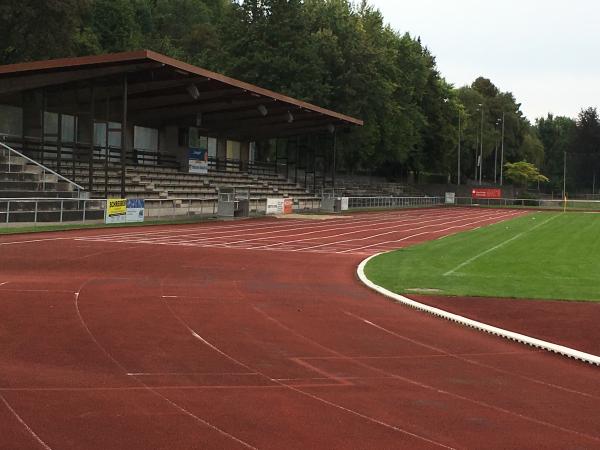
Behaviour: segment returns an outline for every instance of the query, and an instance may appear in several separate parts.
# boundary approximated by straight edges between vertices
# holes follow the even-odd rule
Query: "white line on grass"
[[[559,216],[555,215],[548,219],[536,225],[530,229],[522,232],[504,241],[499,244],[484,251],[472,257],[461,263],[454,268],[444,273],[443,276],[449,276],[483,256],[502,247],[507,244],[521,237],[525,234],[530,232],[544,225]]]

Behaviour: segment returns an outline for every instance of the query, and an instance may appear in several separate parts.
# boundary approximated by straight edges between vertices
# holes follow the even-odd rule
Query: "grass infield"
[[[365,272],[370,280],[396,293],[441,295],[596,301],[600,301],[600,214],[538,212],[507,221],[384,254],[372,259],[365,268]]]

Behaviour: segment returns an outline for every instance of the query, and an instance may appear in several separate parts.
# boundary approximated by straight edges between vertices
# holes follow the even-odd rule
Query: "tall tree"
[[[0,64],[4,64],[43,59],[71,56],[77,53],[79,32],[83,27],[83,20],[91,0],[21,0],[19,1],[6,1],[0,2]]]

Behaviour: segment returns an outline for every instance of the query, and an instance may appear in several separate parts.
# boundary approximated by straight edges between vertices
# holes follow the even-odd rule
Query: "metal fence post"
[[[60,218],[59,222],[63,223],[63,212],[64,200],[61,200],[60,205]]]

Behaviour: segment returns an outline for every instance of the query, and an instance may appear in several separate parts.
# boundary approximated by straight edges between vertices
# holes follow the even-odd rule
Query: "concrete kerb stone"
[[[588,363],[593,365],[600,366],[600,356],[587,353],[561,345],[549,342],[525,335],[500,328],[477,321],[430,306],[410,299],[404,296],[395,293],[385,288],[374,283],[366,277],[364,270],[369,261],[382,254],[380,253],[371,256],[362,261],[357,268],[357,274],[362,283],[379,293],[404,305],[456,323],[507,339],[562,355]]]

